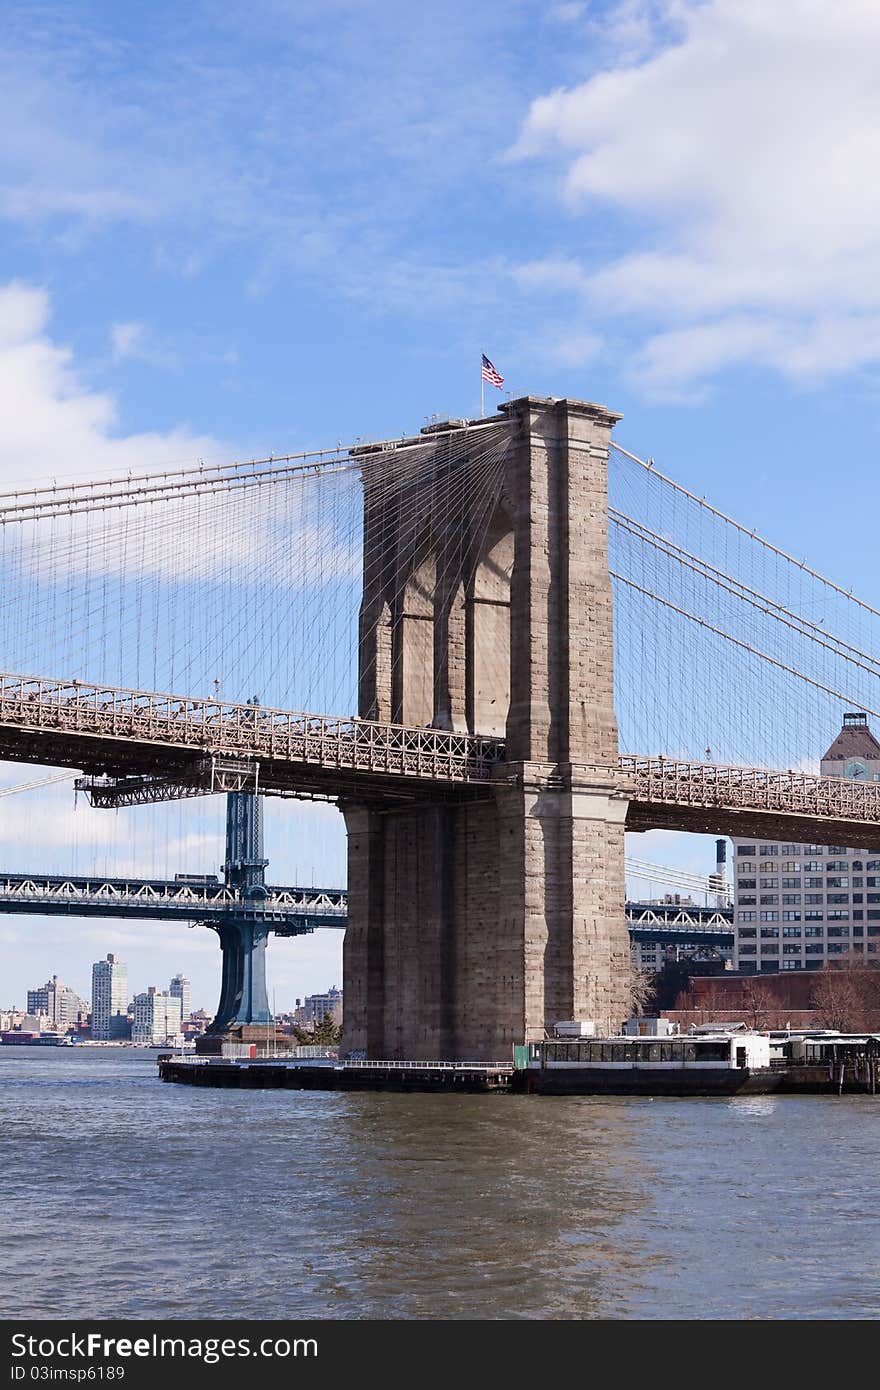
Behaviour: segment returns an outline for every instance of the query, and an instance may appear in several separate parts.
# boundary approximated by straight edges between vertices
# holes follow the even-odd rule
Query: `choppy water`
[[[644,1099],[355,1095],[195,1090],[157,1082],[155,1053],[129,1050],[0,1050],[0,1241],[5,1275],[0,1283],[0,1317],[185,1318],[874,1318],[880,1314],[880,1221],[875,1176],[880,1134],[880,1098]]]

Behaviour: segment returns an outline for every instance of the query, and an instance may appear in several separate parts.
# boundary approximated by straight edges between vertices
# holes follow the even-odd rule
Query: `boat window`
[[[673,1046],[669,1043],[662,1043],[660,1046],[660,1059],[665,1062],[671,1062],[673,1059]]]
[[[651,1043],[647,1049],[648,1061],[655,1062],[660,1060],[660,1045],[657,1043]]]
[[[627,1044],[621,1043],[617,1043],[612,1046],[613,1060],[617,1062],[626,1061],[628,1056]]]
[[[689,1042],[684,1045],[684,1060],[689,1061],[694,1061],[696,1058],[696,1048],[694,1042]]]

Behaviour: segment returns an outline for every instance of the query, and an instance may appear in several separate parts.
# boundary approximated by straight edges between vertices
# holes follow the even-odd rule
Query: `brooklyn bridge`
[[[3,569],[0,759],[75,770],[77,788],[103,809],[227,793],[243,807],[272,796],[333,803],[345,820],[347,858],[343,1049],[378,1058],[455,1059],[507,1055],[512,1044],[540,1038],[556,1019],[589,1018],[613,1029],[627,1013],[629,942],[625,911],[625,833],[656,829],[869,846],[880,844],[880,785],[820,776],[807,757],[850,707],[877,714],[876,609],[611,440],[620,417],[596,403],[527,397],[502,405],[497,418],[436,423],[409,437],[295,456],[34,488],[0,497],[0,563]],[[240,934],[261,856],[253,826],[238,847],[227,837],[226,890],[240,897],[212,909]],[[218,929],[225,954],[223,1027],[239,1022],[244,954]],[[340,900],[323,902],[311,927],[338,921]],[[280,931],[295,903],[277,900]]]

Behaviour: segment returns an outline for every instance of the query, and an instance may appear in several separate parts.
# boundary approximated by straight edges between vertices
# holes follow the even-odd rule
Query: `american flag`
[[[484,353],[482,355],[482,370],[481,375],[483,380],[487,381],[499,389],[503,386],[504,379]]]

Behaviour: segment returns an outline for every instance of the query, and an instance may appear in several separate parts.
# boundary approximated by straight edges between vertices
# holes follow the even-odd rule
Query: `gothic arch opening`
[[[468,726],[471,733],[504,736],[510,700],[510,591],[514,552],[513,523],[504,509],[500,507],[494,515],[482,546],[482,552],[474,573],[467,616],[468,674]]]
[[[436,569],[436,560],[432,548],[414,570],[403,589],[397,633],[398,657],[396,662],[398,722],[412,726],[431,725],[434,714],[434,628]]]

